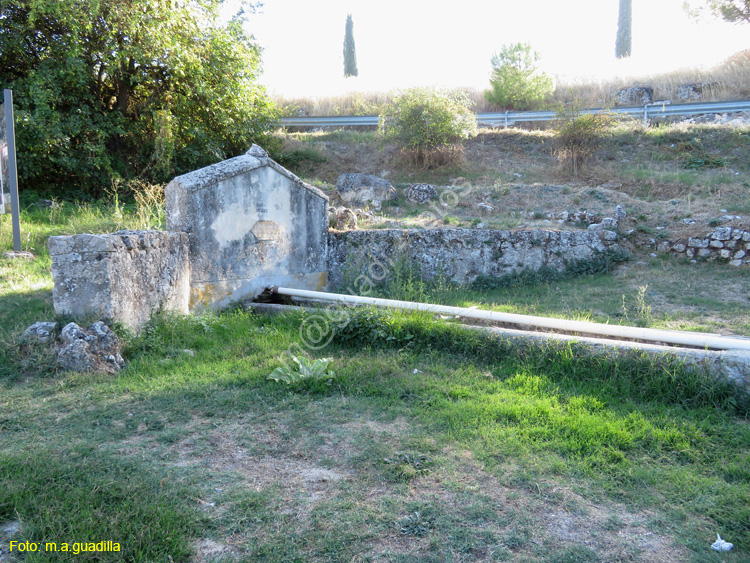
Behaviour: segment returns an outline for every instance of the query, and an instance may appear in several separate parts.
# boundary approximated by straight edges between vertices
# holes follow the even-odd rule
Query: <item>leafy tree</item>
[[[356,52],[353,33],[353,22],[351,14],[349,14],[346,21],[344,47],[343,49],[344,61],[344,77],[358,76],[358,72],[356,58]]]
[[[259,141],[272,124],[275,109],[256,79],[260,71],[260,49],[243,30],[240,17],[221,25],[217,13],[222,0],[79,0],[75,2],[52,0],[0,0],[0,83],[13,90],[16,104],[19,176],[26,187],[99,193],[115,178],[137,178],[156,181],[239,154],[255,140]]]
[[[492,90],[485,91],[485,98],[491,103],[502,108],[515,109],[529,109],[537,105],[550,95],[554,88],[553,80],[549,75],[539,72],[537,66],[539,55],[526,43],[518,43],[504,46],[499,53],[493,55],[491,62],[493,68],[490,80]]]
[[[619,5],[618,28],[616,40],[616,58],[625,58],[631,56],[632,30],[632,0],[619,0]]]
[[[412,88],[397,96],[384,113],[379,116],[380,131],[388,137],[399,141],[413,160],[426,166],[451,162],[460,151],[453,150],[458,142],[476,135],[476,116],[471,110],[473,103],[465,94],[424,88]]]
[[[707,10],[712,14],[732,23],[750,23],[750,0],[706,0],[702,6],[696,8],[690,3],[686,2],[685,7],[692,15],[696,16]]]

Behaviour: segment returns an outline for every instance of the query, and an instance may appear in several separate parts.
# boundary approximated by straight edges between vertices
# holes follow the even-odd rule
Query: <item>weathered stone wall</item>
[[[671,252],[692,259],[714,259],[723,260],[734,266],[740,266],[750,264],[750,231],[729,227],[718,227],[711,232],[701,237],[692,237],[675,241],[664,241],[658,244],[657,249],[663,252]]]
[[[552,230],[498,231],[480,229],[392,230],[364,230],[341,232],[330,231],[328,239],[328,268],[329,290],[342,288],[346,269],[360,273],[364,276],[360,281],[375,284],[386,279],[396,259],[402,258],[417,266],[426,279],[441,275],[457,283],[469,283],[480,275],[497,277],[524,269],[538,270],[544,266],[563,271],[569,262],[593,258],[596,254],[616,247],[617,234],[611,231],[556,231]],[[350,288],[358,293],[367,290],[365,286]]]
[[[191,284],[189,308],[193,311],[208,307],[219,309],[239,301],[252,298],[269,286],[278,285],[307,289],[322,289],[326,284],[327,261],[328,199],[322,192],[308,185],[267,157],[260,147],[254,147],[246,154],[175,178],[166,188],[167,229],[187,233],[190,241]]]
[[[157,311],[168,310],[188,313],[189,280],[188,237],[183,233],[156,231],[120,231],[113,234],[94,235],[90,234],[50,237],[48,244],[51,257],[54,284],[53,299],[56,313],[81,318],[112,319],[136,330]]]

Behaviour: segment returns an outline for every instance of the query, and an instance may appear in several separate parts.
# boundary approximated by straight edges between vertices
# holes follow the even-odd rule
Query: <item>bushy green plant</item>
[[[374,345],[388,343],[404,344],[411,340],[413,336],[400,320],[396,319],[392,313],[372,307],[355,307],[350,310],[346,324],[338,329],[335,334],[335,339],[344,344],[356,343],[362,345]]]
[[[613,115],[608,113],[583,113],[577,104],[567,107],[562,107],[558,112],[555,127],[556,133],[553,145],[554,153],[560,163],[574,175],[583,167],[588,159],[601,147],[605,134],[615,121]]]
[[[294,362],[295,366],[290,367],[286,366],[277,368],[267,377],[267,379],[285,383],[288,385],[295,385],[305,381],[317,383],[322,383],[330,386],[336,374],[332,371],[328,370],[328,366],[333,359],[326,358],[311,360],[304,357],[291,356],[291,360]]]
[[[425,517],[425,516],[421,511],[417,511],[403,518],[399,522],[399,527],[402,534],[418,537],[424,537],[432,531],[432,523],[430,519]]]
[[[526,43],[518,43],[504,46],[499,53],[494,54],[491,59],[492,72],[490,80],[491,90],[485,91],[485,98],[494,105],[507,109],[531,109],[541,104],[554,91],[554,82],[550,76],[539,71],[537,65],[540,56]]]
[[[456,144],[477,134],[476,118],[471,110],[473,103],[464,93],[421,88],[413,88],[395,97],[393,101],[379,117],[379,128],[382,134],[400,143],[413,162],[427,166],[443,164],[454,161],[461,155],[461,149]]]
[[[220,15],[221,0],[206,0],[174,3],[157,0],[133,0],[128,2],[24,0],[0,3],[0,84],[14,91],[19,176],[25,187],[64,191],[66,195],[101,195],[114,178],[138,178],[151,182],[163,182],[174,174],[186,172],[245,152],[253,141],[260,142],[274,122],[273,104],[256,81],[260,70],[260,49],[244,30],[240,17],[225,23]]]

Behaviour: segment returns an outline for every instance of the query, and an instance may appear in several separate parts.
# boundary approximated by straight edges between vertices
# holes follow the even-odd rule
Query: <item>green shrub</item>
[[[558,118],[555,124],[556,134],[553,146],[554,154],[562,165],[576,175],[586,162],[601,146],[605,132],[613,125],[614,117],[609,113],[583,113],[577,105],[558,110]]]
[[[539,58],[538,53],[532,50],[531,45],[524,43],[517,43],[504,46],[499,53],[493,55],[491,62],[493,68],[490,80],[491,90],[485,91],[485,98],[491,103],[497,106],[508,109],[531,109],[541,104],[554,91],[554,84],[552,79],[549,75],[539,72],[536,64]]]
[[[407,344],[413,337],[402,321],[399,315],[395,315],[392,312],[371,307],[353,307],[349,311],[348,322],[336,331],[335,338],[341,344],[372,345],[381,345],[386,343]]]
[[[422,88],[413,88],[397,96],[383,114],[379,115],[379,128],[382,134],[401,143],[406,155],[416,163],[427,166],[446,164],[454,161],[461,156],[461,149],[456,144],[477,134],[476,118],[471,109],[473,103],[465,94]]]

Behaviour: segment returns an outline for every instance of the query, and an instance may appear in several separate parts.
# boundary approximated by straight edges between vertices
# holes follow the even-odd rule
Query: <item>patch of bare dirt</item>
[[[201,539],[196,541],[192,545],[195,554],[190,558],[190,563],[205,563],[219,559],[226,562],[230,559],[238,559],[243,555],[240,550],[233,546],[217,542],[210,539]]]
[[[524,520],[533,528],[531,544],[549,549],[582,546],[592,549],[608,561],[646,561],[650,563],[677,563],[690,559],[689,552],[676,544],[671,537],[648,530],[645,523],[654,515],[648,512],[634,513],[623,505],[595,503],[569,489],[546,483],[538,483],[533,491],[505,486],[474,461],[470,452],[452,452],[457,461],[456,474],[451,476],[451,481],[459,480],[467,490],[474,490],[492,498],[498,512],[513,515],[506,526],[493,525],[488,527],[498,537],[502,537]],[[430,475],[414,482],[410,492],[410,499],[439,499],[441,505],[462,509],[459,495],[446,489],[439,475]],[[509,551],[514,551],[519,560],[523,560],[525,549],[515,549],[509,546]]]
[[[426,474],[409,480],[406,491],[403,483],[362,476],[348,461],[359,452],[363,436],[386,441],[396,448],[408,431],[408,421],[384,422],[360,418],[340,425],[336,430],[319,435],[315,442],[285,437],[282,427],[273,428],[247,420],[237,420],[216,426],[215,421],[195,419],[187,425],[195,432],[170,446],[164,458],[176,465],[200,468],[211,491],[213,479],[218,491],[239,487],[255,491],[273,488],[275,509],[281,517],[292,517],[299,528],[309,527],[311,512],[316,506],[341,494],[340,484],[346,482],[353,486],[359,503],[376,513],[382,510],[381,503],[425,503],[456,513],[459,518],[476,501],[488,504],[497,517],[478,521],[467,520],[465,526],[476,526],[499,539],[499,543],[472,549],[472,561],[492,561],[502,551],[502,556],[514,561],[534,561],[536,552],[556,552],[567,547],[587,546],[609,561],[644,561],[660,563],[674,563],[689,559],[689,554],[668,536],[648,529],[646,523],[654,515],[630,511],[616,503],[595,503],[581,495],[554,483],[540,482],[533,491],[504,484],[475,461],[469,451],[444,451],[440,465]],[[419,537],[402,534],[395,517],[393,525],[364,547],[359,561],[402,555],[418,557],[434,548],[430,535]],[[201,538],[194,543],[195,554],[191,563],[205,563],[215,558],[240,559],[247,556],[251,539],[244,532],[217,538]],[[502,539],[511,536],[519,527],[532,530],[528,546],[505,545]],[[226,509],[207,499],[196,499],[207,516],[219,518]],[[258,542],[257,534],[269,533],[278,524],[270,524],[269,530],[252,530],[252,543]],[[325,467],[319,463],[323,458],[330,460]]]

